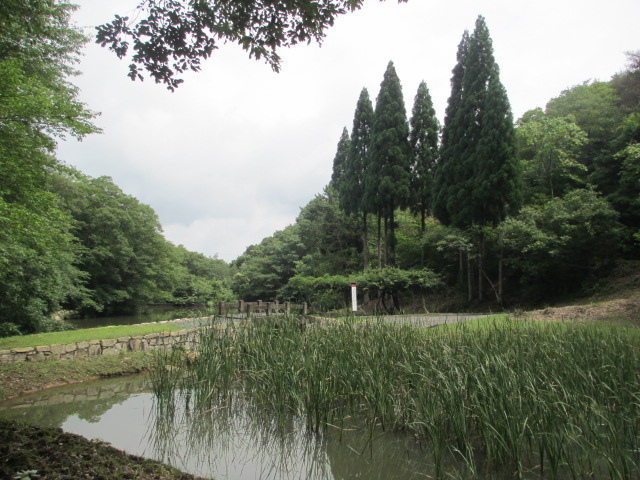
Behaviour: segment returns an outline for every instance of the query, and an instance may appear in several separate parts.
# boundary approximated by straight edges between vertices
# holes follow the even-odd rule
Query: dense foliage
[[[529,111],[514,124],[485,21],[479,16],[473,33],[464,32],[451,78],[451,93],[442,130],[436,117],[426,83],[420,83],[408,120],[401,84],[392,62],[385,71],[374,107],[366,89],[362,89],[356,105],[351,134],[345,127],[338,142],[332,178],[326,189],[302,209],[295,223],[247,249],[232,265],[170,244],[163,238],[156,212],[119,189],[109,178],[91,178],[61,164],[55,158],[56,140],[66,136],[80,138],[98,130],[91,122],[95,114],[78,100],[76,87],[70,81],[84,37],[68,23],[73,6],[51,0],[11,1],[0,13],[0,309],[0,335],[60,328],[50,314],[63,307],[87,314],[123,312],[151,302],[194,303],[236,298],[307,301],[323,309],[345,306],[350,282],[358,282],[364,306],[385,310],[403,310],[407,296],[421,296],[426,309],[425,296],[440,287],[467,297],[469,309],[490,298],[500,307],[535,292],[534,299],[575,292],[602,276],[617,258],[640,256],[640,64],[638,52],[629,54],[630,65],[607,82],[587,82],[567,89],[542,108]],[[361,2],[327,2],[304,11],[295,9],[309,2],[293,2],[291,15],[313,20],[295,41],[322,34],[340,8],[357,8]],[[151,16],[179,15],[174,26],[180,30],[180,9],[196,7],[147,1]],[[171,68],[165,69],[169,57],[153,65],[175,85]],[[256,15],[267,12],[255,1],[243,5]],[[194,52],[192,68],[203,55],[196,51],[176,53],[175,61]],[[270,53],[294,37],[267,45]],[[205,10],[214,4],[199,2]]]
[[[59,164],[55,157],[56,140],[68,136],[79,138],[98,130],[91,122],[95,114],[78,100],[77,89],[69,80],[76,72],[73,68],[86,37],[69,24],[74,6],[53,0],[35,0],[27,2],[9,1],[0,12],[0,336],[62,328],[62,323],[50,320],[51,314],[62,307],[89,313],[123,311],[150,302],[201,302],[232,296],[224,281],[230,276],[229,266],[220,260],[204,258],[168,243],[161,235],[157,217],[151,208],[124,193],[107,178],[92,179]]]
[[[57,199],[46,188],[50,169],[56,164],[53,154],[57,138],[67,135],[79,138],[96,130],[91,121],[93,114],[77,99],[77,89],[66,79],[75,73],[72,67],[84,38],[79,32],[68,26],[73,7],[52,1],[12,2],[0,11],[0,177],[0,327],[0,335],[22,330],[31,331],[46,328],[46,314],[59,307],[68,297],[82,296],[83,273],[73,263],[79,250],[70,231],[70,218],[58,208]]]
[[[295,224],[257,246],[250,247],[239,260],[244,285],[251,285],[249,269],[260,269],[269,281],[254,276],[253,286],[236,293],[310,302],[323,309],[347,305],[350,282],[358,282],[365,306],[380,310],[404,309],[403,296],[429,294],[438,285],[450,294],[466,295],[467,307],[497,306],[551,299],[594,286],[619,258],[637,258],[640,252],[640,64],[637,53],[629,53],[630,66],[607,82],[588,82],[565,90],[544,108],[531,109],[514,124],[484,18],[479,17],[474,32],[463,34],[451,80],[452,89],[442,131],[434,114],[426,83],[420,83],[408,129],[403,108],[384,110],[381,102],[392,103],[402,96],[399,81],[390,63],[382,84],[375,111],[364,88],[357,102],[351,135],[342,131],[334,163],[334,173],[329,187],[303,208]],[[370,287],[365,277],[382,271],[392,279],[396,272],[408,277],[419,271],[439,280],[422,289],[411,283],[381,290]],[[266,249],[278,240],[276,256]],[[379,259],[373,272],[368,258]],[[384,121],[390,130],[380,137]],[[381,223],[394,237],[381,232]],[[280,264],[286,256],[286,270]]]

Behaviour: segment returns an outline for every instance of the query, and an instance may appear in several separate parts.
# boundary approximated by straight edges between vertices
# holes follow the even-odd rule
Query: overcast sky
[[[529,109],[542,107],[562,90],[590,79],[607,80],[626,66],[625,51],[640,50],[640,0],[411,0],[405,4],[367,0],[361,10],[340,17],[322,45],[301,45],[281,51],[282,71],[276,75],[263,61],[255,61],[234,44],[223,45],[203,65],[202,72],[185,74],[185,83],[173,93],[149,79],[133,82],[126,76],[129,63],[91,42],[79,67],[83,74],[73,80],[81,89],[80,97],[94,111],[102,112],[95,122],[105,133],[59,144],[58,158],[92,176],[110,176],[124,192],[151,206],[158,213],[166,239],[189,249],[230,261],[243,253],[246,248],[294,222],[299,212],[330,180],[333,159],[343,127],[350,128],[361,88],[366,87],[374,104],[387,63],[392,59],[401,82],[409,116],[418,84],[424,79],[430,90],[439,120],[443,121],[458,44],[465,29],[472,31],[478,14],[484,15],[493,41],[494,52],[516,119]],[[93,26],[110,21],[115,13],[131,15],[139,0],[80,0],[81,9],[75,15],[76,24],[93,36]]]

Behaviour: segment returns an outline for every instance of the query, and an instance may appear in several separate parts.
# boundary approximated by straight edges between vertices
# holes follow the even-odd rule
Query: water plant
[[[640,462],[640,351],[636,340],[623,329],[604,329],[593,325],[547,324],[510,320],[454,325],[432,329],[387,324],[381,319],[359,322],[352,319],[322,324],[305,325],[293,317],[270,322],[258,318],[224,328],[213,326],[203,330],[200,351],[195,355],[177,351],[161,354],[152,382],[161,407],[175,407],[175,398],[181,397],[187,407],[202,412],[237,400],[237,392],[281,419],[291,414],[304,419],[309,431],[320,434],[328,428],[346,428],[357,417],[374,436],[377,428],[404,430],[418,437],[433,459],[436,475],[482,478],[504,475],[519,478],[638,478]]]

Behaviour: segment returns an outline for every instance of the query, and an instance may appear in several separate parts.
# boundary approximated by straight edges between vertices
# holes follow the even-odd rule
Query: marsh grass
[[[462,323],[443,328],[425,329],[386,324],[380,319],[362,323],[349,320],[302,327],[297,319],[279,319],[277,324],[250,321],[223,329],[212,327],[203,331],[199,355],[195,356],[176,351],[160,354],[153,381],[160,405],[172,406],[177,396],[187,398],[186,406],[202,412],[233,400],[233,389],[241,385],[243,395],[281,419],[291,414],[303,418],[309,431],[320,433],[328,428],[345,428],[352,418],[361,418],[373,437],[377,428],[403,430],[420,438],[433,459],[437,476],[456,475],[471,478],[489,478],[502,474],[519,478],[638,478],[640,462],[640,356],[637,344],[624,329],[603,329],[592,325],[544,324],[503,319],[481,323],[483,327]],[[451,457],[459,462],[451,466]]]

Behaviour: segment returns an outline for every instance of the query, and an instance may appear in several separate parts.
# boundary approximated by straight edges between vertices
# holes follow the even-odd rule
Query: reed
[[[203,331],[199,356],[191,357],[177,351],[157,358],[160,366],[153,383],[160,402],[170,404],[177,395],[188,396],[194,409],[209,409],[232,398],[229,393],[241,384],[243,395],[282,417],[290,413],[305,419],[308,430],[321,433],[328,425],[342,427],[350,417],[361,418],[373,434],[375,425],[387,429],[402,429],[419,436],[430,451],[438,476],[457,474],[471,478],[488,478],[501,472],[512,472],[517,479],[529,476],[549,478],[638,478],[640,462],[640,358],[638,344],[622,329],[603,329],[593,325],[545,324],[511,320],[483,324],[481,328],[463,323],[445,328],[425,329],[384,323],[381,319],[360,323],[350,320],[302,328],[297,318],[286,318],[271,324],[258,319],[224,329],[212,328]],[[450,466],[450,458],[458,459],[458,467]]]

